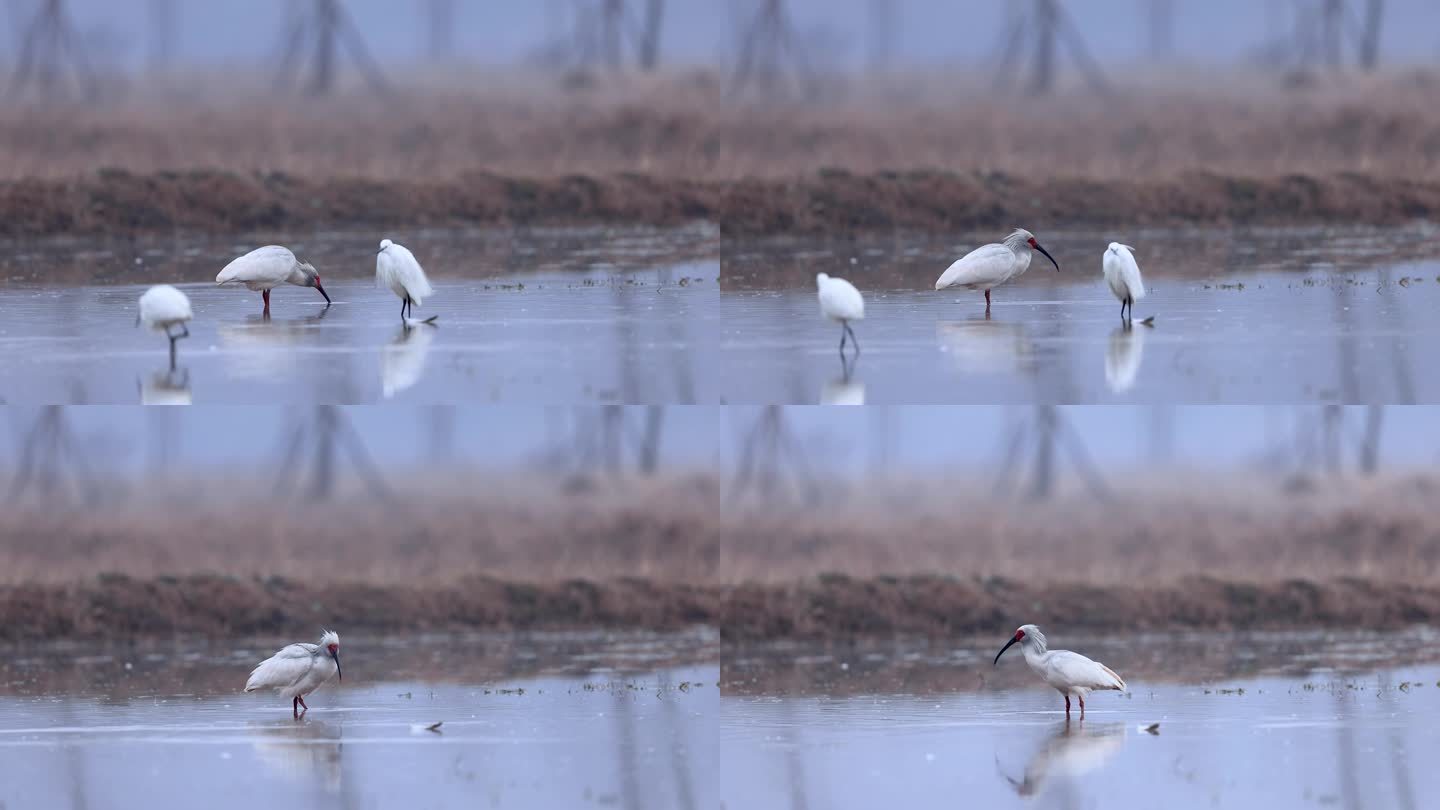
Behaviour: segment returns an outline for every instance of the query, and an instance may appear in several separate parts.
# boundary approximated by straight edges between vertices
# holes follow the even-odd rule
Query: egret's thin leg
[[[1121,309],[1120,314],[1123,322],[1125,319],[1126,303],[1125,299],[1121,299]]]
[[[184,338],[188,338],[190,335],[187,324],[182,324],[182,333],[175,339]]]
[[[294,718],[297,719],[299,718],[299,699],[297,695],[292,701],[292,713]]]
[[[1064,696],[1065,700],[1065,704],[1067,719],[1069,718],[1071,711],[1071,704],[1069,695],[1068,694]]]
[[[303,696],[297,695],[296,698],[302,708],[306,711],[308,711],[308,706],[303,699]]]
[[[845,344],[847,336],[844,322],[842,322],[842,337],[839,345],[839,349],[843,362]]]
[[[270,291],[265,289],[262,293],[262,299],[264,303],[263,314],[266,315],[270,315]]]
[[[846,331],[848,332],[852,343],[854,347],[854,353],[857,358],[860,353],[860,346],[858,342],[858,337],[856,336],[848,322],[846,322],[844,326]]]
[[[402,322],[405,320],[406,314],[406,304],[408,299],[402,297],[402,301],[400,311]]]
[[[1083,719],[1085,714],[1085,703],[1083,695],[1079,695],[1078,698],[1081,711],[1081,719]]]
[[[990,310],[991,306],[991,291],[988,289],[984,292],[986,304],[986,308],[987,314]]]
[[[178,336],[173,336],[170,338],[169,349],[169,361],[170,371],[174,371],[176,367],[176,341],[178,340]]]

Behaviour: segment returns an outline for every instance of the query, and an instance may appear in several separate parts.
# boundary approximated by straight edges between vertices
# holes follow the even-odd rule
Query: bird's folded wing
[[[1006,279],[1014,264],[1014,254],[1003,245],[995,244],[980,247],[953,263],[936,282],[936,290],[956,285],[997,283]]]
[[[252,671],[245,688],[246,692],[269,688],[276,688],[290,685],[296,682],[310,670],[314,662],[315,645],[300,643],[287,646],[268,659],[262,662]]]

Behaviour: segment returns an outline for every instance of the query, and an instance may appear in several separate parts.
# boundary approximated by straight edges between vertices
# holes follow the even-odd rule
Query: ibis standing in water
[[[859,343],[849,322],[864,319],[864,303],[862,295],[853,284],[846,280],[821,273],[816,276],[821,315],[842,325],[842,335],[840,343],[840,352],[843,360],[847,334],[854,344],[856,357],[860,352]]]
[[[1133,305],[1135,301],[1143,299],[1146,294],[1140,271],[1132,253],[1133,248],[1116,242],[1111,242],[1103,256],[1102,265],[1104,278],[1111,292],[1121,303],[1121,314],[1122,322],[1128,323],[1133,320]],[[1127,319],[1127,306],[1130,311]]]
[[[377,283],[388,288],[402,300],[401,321],[407,323],[407,312],[413,316],[413,306],[423,304],[423,300],[434,293],[420,264],[406,247],[385,238],[380,244],[376,265],[376,275]],[[423,321],[431,324],[437,315]]]
[[[170,365],[173,370],[176,363],[176,340],[189,336],[187,323],[193,318],[193,311],[188,297],[178,289],[170,285],[157,285],[150,288],[140,297],[136,322],[137,327],[142,323],[150,329],[164,332],[170,343]],[[172,334],[172,329],[178,326],[181,331]]]
[[[339,637],[336,632],[325,630],[318,644],[297,643],[286,646],[270,658],[260,663],[251,673],[244,689],[246,693],[263,689],[273,689],[283,696],[292,698],[293,716],[298,719],[303,710],[308,711],[304,698],[334,677],[342,679],[339,656]]]
[[[234,283],[242,284],[252,291],[261,291],[264,304],[263,315],[268,317],[270,313],[270,290],[284,284],[315,288],[325,299],[328,307],[332,302],[322,285],[319,274],[311,264],[300,262],[292,251],[282,246],[271,245],[256,249],[231,261],[216,277],[216,284],[221,285]]]
[[[1125,691],[1127,687],[1123,679],[1111,669],[1100,663],[1074,652],[1063,650],[1049,650],[1046,639],[1037,626],[1028,624],[1020,627],[995,658],[994,664],[998,665],[999,657],[1014,644],[1021,644],[1026,662],[1041,679],[1064,695],[1067,720],[1071,710],[1070,696],[1078,697],[1082,720],[1085,713],[1085,696],[1092,691],[1103,690]]]
[[[951,287],[964,287],[971,290],[984,290],[986,304],[986,316],[990,314],[991,290],[1023,274],[1030,265],[1033,251],[1039,250],[1059,270],[1058,262],[1043,248],[1029,231],[1017,229],[1000,243],[988,244],[977,248],[952,264],[935,283],[936,291]]]

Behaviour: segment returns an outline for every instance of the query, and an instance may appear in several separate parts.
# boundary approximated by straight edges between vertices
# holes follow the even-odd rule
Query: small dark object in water
[[[1160,724],[1157,722],[1145,727],[1143,730],[1148,733],[1152,735],[1158,735],[1159,731]]]

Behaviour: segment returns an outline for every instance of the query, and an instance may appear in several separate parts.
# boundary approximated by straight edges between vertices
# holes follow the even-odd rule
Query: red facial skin
[[[1025,638],[1025,634],[1023,630],[1018,630],[1014,638],[1017,643]]]

